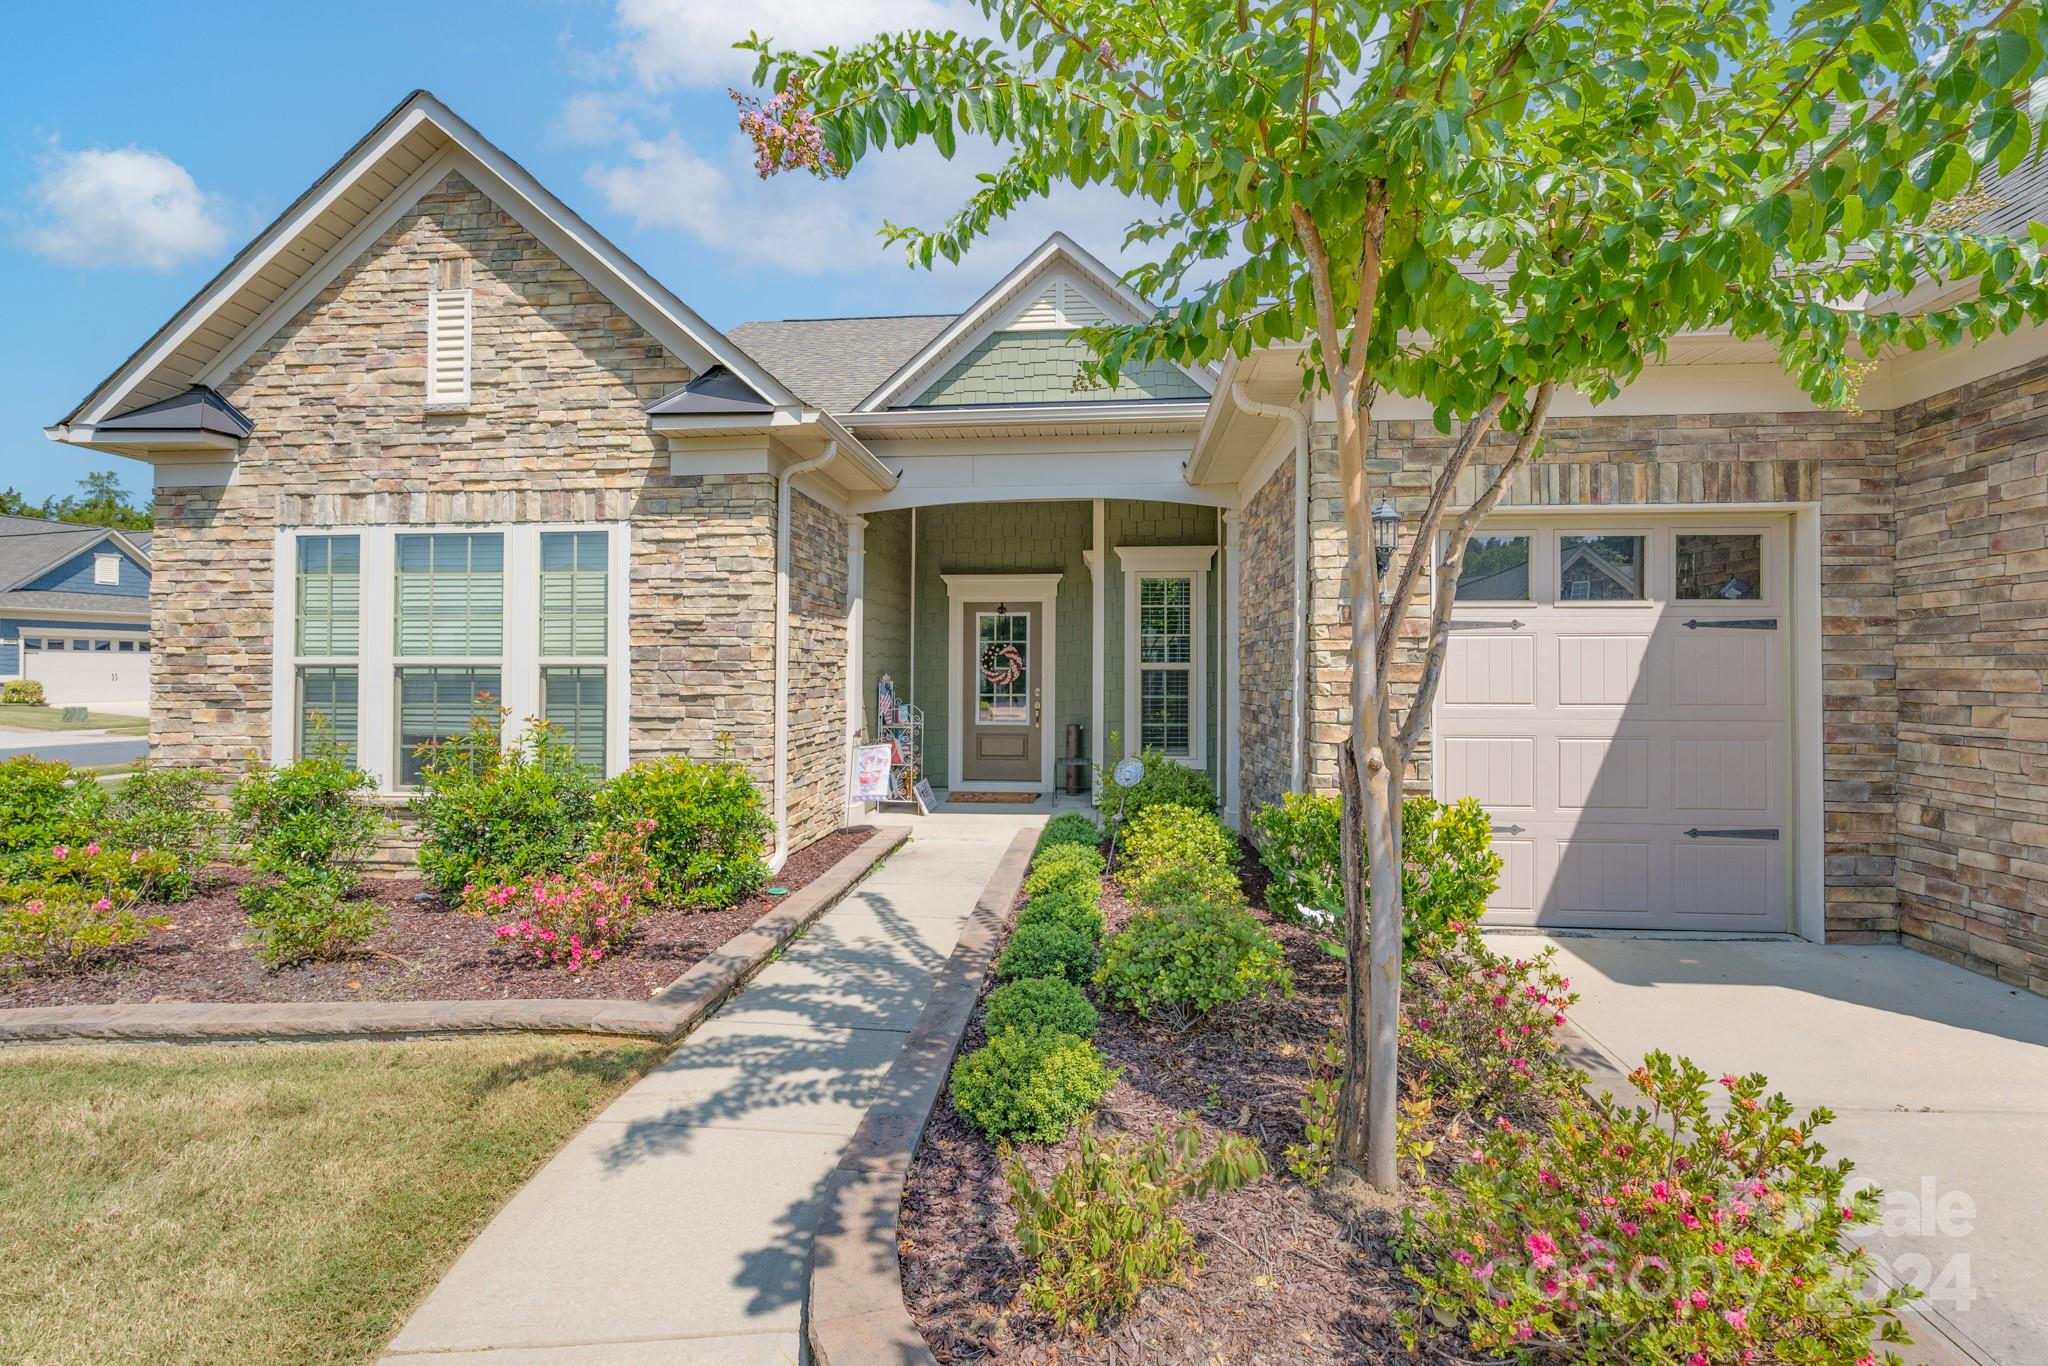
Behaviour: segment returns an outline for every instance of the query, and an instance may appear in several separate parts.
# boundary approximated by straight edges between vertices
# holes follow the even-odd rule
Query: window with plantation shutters
[[[609,602],[608,537],[604,531],[543,532],[540,537],[539,602],[540,685],[543,717],[573,749],[582,763],[602,773],[606,752],[608,606]]]
[[[395,652],[399,657],[461,659],[501,655],[503,643],[504,563],[503,535],[499,533],[400,534],[396,539]]]
[[[472,330],[472,291],[465,289],[434,289],[429,293],[426,381],[426,403],[438,406],[466,404],[470,397]]]
[[[330,745],[339,758],[352,765],[359,762],[359,706],[361,627],[361,543],[355,535],[314,535],[299,539],[295,568],[295,673],[297,688],[295,751],[300,757],[324,753]]]

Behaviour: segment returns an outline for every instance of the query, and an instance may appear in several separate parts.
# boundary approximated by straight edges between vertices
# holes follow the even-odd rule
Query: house
[[[1296,353],[1260,349],[1213,372],[1152,365],[1109,390],[1077,384],[1075,327],[1150,310],[1082,247],[1057,234],[957,314],[751,322],[721,334],[685,303],[689,280],[657,281],[432,95],[415,93],[382,121],[48,434],[156,467],[157,752],[188,761],[297,753],[321,715],[388,791],[410,785],[414,748],[497,706],[557,722],[593,766],[730,747],[771,793],[783,851],[847,819],[849,745],[874,731],[880,679],[925,713],[925,772],[939,789],[1043,792],[1062,780],[1070,735],[1095,760],[1144,744],[1212,773],[1233,822],[1289,790],[1333,787],[1346,714],[1343,542],[1329,414],[1301,402]],[[2039,992],[2048,982],[2048,335],[2030,329],[1954,352],[1886,357],[1864,383],[1860,412],[1816,411],[1760,349],[1725,336],[1692,336],[1599,411],[1561,395],[1546,459],[1519,479],[1474,558],[1418,787],[1486,802],[1507,867],[1494,914],[1548,925],[1773,931],[1851,942],[1899,939]],[[1446,442],[1416,405],[1380,403],[1376,453],[1402,511],[1415,513]],[[1483,450],[1467,479],[1488,479],[1505,441]],[[1994,211],[2025,222],[2039,195],[2023,198]]]
[[[42,682],[51,705],[82,705],[141,713],[149,706],[149,606],[151,534],[0,515],[0,681],[25,678]]]

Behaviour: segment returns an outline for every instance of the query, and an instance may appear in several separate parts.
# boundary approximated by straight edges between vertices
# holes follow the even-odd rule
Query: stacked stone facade
[[[1899,409],[1898,534],[1898,879],[1902,934],[1926,951],[2034,992],[2048,994],[2048,360]]]
[[[226,486],[161,489],[157,503],[153,743],[165,760],[228,765],[270,750],[275,531],[294,526],[613,521],[630,523],[630,749],[635,760],[674,752],[710,756],[728,744],[766,790],[772,780],[776,509],[774,480],[765,476],[677,476],[641,408],[690,378],[689,368],[462,177],[452,173],[406,213],[218,387],[256,425]],[[459,411],[429,410],[423,400],[428,290],[458,277],[473,291],[472,400]],[[838,824],[832,800],[807,801],[796,844]],[[843,637],[844,526],[831,516],[838,547],[839,628]]]
[[[1290,454],[1246,504],[1237,521],[1235,554],[1240,608],[1238,659],[1239,802],[1245,819],[1289,790],[1293,772],[1292,710],[1294,702],[1297,605],[1295,601],[1295,461]]]
[[[788,822],[792,849],[832,831],[844,822],[849,760],[846,728],[848,649],[848,538],[845,520],[809,497],[793,491],[791,501],[788,703]]]

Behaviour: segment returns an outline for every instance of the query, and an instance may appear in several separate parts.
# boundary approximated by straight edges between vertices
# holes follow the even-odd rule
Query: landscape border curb
[[[187,1003],[0,1008],[0,1045],[82,1042],[252,1042],[424,1037],[531,1032],[577,1032],[675,1041],[683,1037],[911,836],[909,826],[882,827],[813,881],[766,911],[749,927],[708,954],[659,993],[643,1000],[567,999],[446,1000],[413,1002]]]
[[[970,1020],[998,940],[1023,883],[1040,831],[1033,828],[1018,832],[985,885],[951,955],[936,976],[927,1004],[887,1075],[880,1098],[869,1109],[826,1183],[812,1246],[807,1294],[806,1335],[812,1355],[823,1366],[936,1366],[936,1361],[911,1316],[903,1297],[898,1232],[901,1203],[910,1165]]]

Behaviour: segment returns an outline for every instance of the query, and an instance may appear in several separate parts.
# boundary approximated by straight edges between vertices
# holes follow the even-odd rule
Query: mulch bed
[[[248,878],[237,870],[222,868],[204,890],[188,901],[153,909],[173,922],[96,970],[66,975],[0,978],[0,1007],[189,1002],[295,1002],[551,998],[642,999],[657,993],[784,898],[758,894],[731,910],[652,912],[642,915],[629,948],[577,973],[533,962],[495,946],[492,921],[449,909],[416,878],[376,878],[365,885],[389,916],[366,951],[346,960],[283,969],[266,966],[248,946],[246,921],[235,892]],[[868,839],[869,832],[841,830],[792,853],[770,885],[794,892],[811,882]]]
[[[914,1319],[941,1363],[1288,1363],[1431,1362],[1457,1360],[1402,1348],[1394,1315],[1412,1303],[1389,1243],[1399,1226],[1395,1213],[1339,1209],[1287,1173],[1283,1149],[1302,1138],[1299,1102],[1307,1081],[1308,1057],[1341,1019],[1343,968],[1306,930],[1274,922],[1298,988],[1294,1000],[1235,1007],[1186,1032],[1103,1006],[1096,1044],[1121,1075],[1094,1122],[1099,1132],[1128,1132],[1142,1139],[1190,1112],[1211,1134],[1235,1132],[1261,1144],[1270,1172],[1247,1188],[1178,1207],[1205,1261],[1188,1285],[1150,1289],[1133,1312],[1087,1335],[1058,1330],[1015,1298],[1030,1269],[1015,1249],[1015,1225],[997,1153],[942,1095],[909,1173],[900,1226],[905,1298]],[[1073,1139],[1054,1146],[1023,1145],[1017,1150],[1042,1185],[1067,1161],[1076,1145]],[[1129,919],[1130,905],[1108,887],[1102,904],[1111,931]],[[1245,866],[1248,891],[1262,896],[1265,878],[1254,857]],[[978,1014],[961,1045],[964,1053],[986,1041]]]

